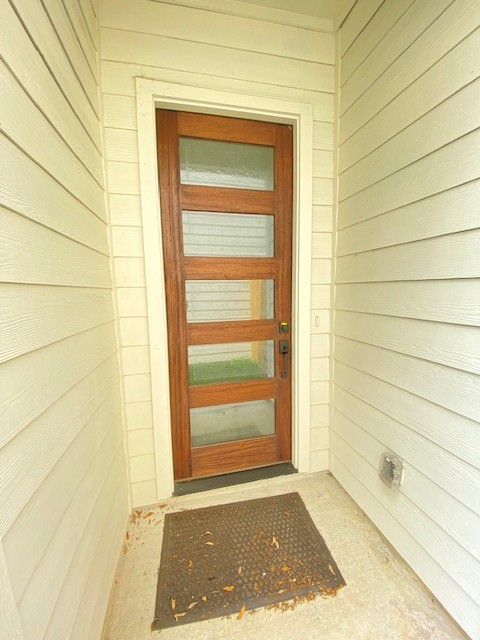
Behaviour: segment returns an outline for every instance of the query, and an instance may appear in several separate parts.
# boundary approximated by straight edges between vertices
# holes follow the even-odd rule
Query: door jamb
[[[313,109],[310,103],[242,94],[136,77],[136,92],[141,205],[143,230],[150,358],[157,500],[171,497],[174,487],[168,365],[168,342],[159,190],[158,185],[155,122],[155,108],[190,111],[282,123],[293,125],[294,151],[292,278],[292,340],[294,347],[291,360],[292,382],[292,462],[299,472],[308,472],[310,467],[310,367],[312,200],[313,160]]]

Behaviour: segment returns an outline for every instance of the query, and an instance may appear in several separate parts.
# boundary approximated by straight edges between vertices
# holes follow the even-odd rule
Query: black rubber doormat
[[[158,579],[155,618],[151,628],[160,629],[232,614],[241,617],[248,610],[319,592],[325,595],[334,595],[345,583],[337,566],[298,493],[290,493],[271,497],[174,513],[166,515],[160,567]]]

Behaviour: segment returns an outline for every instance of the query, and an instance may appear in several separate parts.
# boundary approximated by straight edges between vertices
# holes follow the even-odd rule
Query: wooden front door
[[[292,132],[290,126],[223,117],[162,110],[157,110],[157,143],[167,306],[172,433],[175,481],[270,465],[291,460],[291,381],[290,370],[292,175]]]

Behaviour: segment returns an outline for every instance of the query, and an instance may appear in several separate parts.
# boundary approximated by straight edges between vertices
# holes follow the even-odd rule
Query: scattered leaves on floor
[[[176,606],[176,601],[172,596],[171,601],[171,606],[172,610],[174,610]]]
[[[275,536],[273,536],[272,541],[272,545],[276,546],[277,550],[279,549],[279,544]]]
[[[237,617],[237,620],[241,620],[244,615],[245,615],[246,609],[246,604],[244,604],[239,613]]]
[[[190,610],[194,608],[198,603],[198,601],[193,601],[195,602],[190,603],[187,608]]]
[[[178,623],[178,620],[186,615],[186,612],[181,613],[173,614],[173,616]]]
[[[223,587],[223,590],[227,592],[230,592],[234,590],[235,588],[235,586],[234,585],[231,585]]]

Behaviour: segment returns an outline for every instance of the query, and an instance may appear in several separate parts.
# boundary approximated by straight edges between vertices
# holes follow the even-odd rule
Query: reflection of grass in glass
[[[236,358],[225,361],[198,363],[189,365],[189,382],[190,386],[220,382],[230,382],[257,379],[263,379],[268,377],[264,371],[256,361],[250,358]]]

